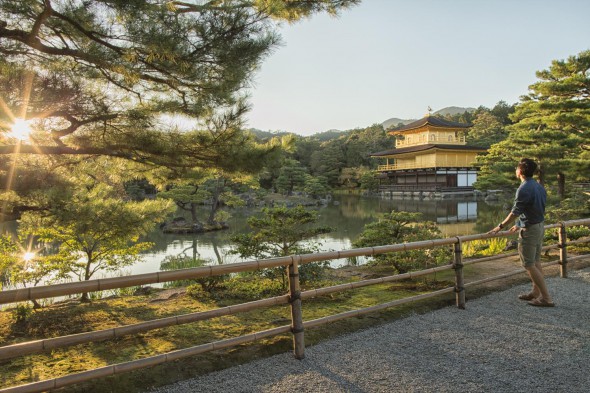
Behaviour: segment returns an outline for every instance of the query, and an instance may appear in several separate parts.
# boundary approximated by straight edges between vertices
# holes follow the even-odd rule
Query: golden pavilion
[[[395,128],[388,132],[395,137],[395,149],[374,153],[370,156],[377,158],[386,159],[386,164],[378,166],[381,190],[387,192],[406,192],[467,193],[473,191],[473,184],[476,180],[478,168],[474,164],[477,155],[487,149],[467,145],[465,135],[471,125],[442,119],[428,115],[423,118],[406,125]]]

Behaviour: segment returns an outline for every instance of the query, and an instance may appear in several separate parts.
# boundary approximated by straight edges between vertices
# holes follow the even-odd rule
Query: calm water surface
[[[377,197],[363,197],[355,195],[337,195],[328,206],[315,208],[319,214],[319,224],[334,227],[334,231],[317,239],[321,244],[321,251],[339,250],[352,248],[351,243],[359,236],[365,225],[377,219],[380,214],[390,212],[394,209],[399,211],[420,212],[425,220],[435,221],[445,237],[486,232],[506,215],[501,203],[489,203],[482,200],[468,199],[445,199],[441,200],[421,199],[389,199]],[[228,222],[231,229],[207,233],[186,235],[164,234],[158,229],[144,239],[155,244],[154,249],[144,255],[144,261],[126,269],[124,274],[134,274],[152,272],[162,270],[161,263],[168,256],[178,256],[182,255],[205,260],[207,264],[232,263],[243,261],[238,256],[230,253],[232,246],[229,238],[233,235],[248,232],[247,218],[252,215],[260,214],[260,209],[245,209],[231,210],[232,217]],[[335,267],[347,264],[346,259],[332,262]]]

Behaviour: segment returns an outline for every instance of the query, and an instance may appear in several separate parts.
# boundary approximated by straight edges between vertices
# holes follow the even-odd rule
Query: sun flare
[[[33,252],[25,252],[23,256],[23,260],[27,262],[30,261],[35,258],[35,253]]]
[[[13,137],[22,141],[27,140],[31,134],[32,130],[29,124],[26,120],[16,118],[11,128],[11,134]]]

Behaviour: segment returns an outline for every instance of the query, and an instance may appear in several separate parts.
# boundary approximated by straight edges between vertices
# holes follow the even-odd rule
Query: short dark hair
[[[527,158],[524,158],[519,161],[518,167],[523,175],[526,177],[532,177],[534,174],[537,168],[537,163],[531,159]]]

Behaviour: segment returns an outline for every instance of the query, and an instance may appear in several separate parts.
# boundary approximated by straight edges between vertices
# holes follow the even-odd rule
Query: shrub
[[[323,279],[326,274],[325,274],[330,265],[329,261],[323,261],[319,262],[316,262],[305,264],[299,266],[299,279],[301,284],[316,282]]]
[[[476,240],[468,242],[462,243],[462,248],[463,256],[467,258],[471,257],[490,256],[496,255],[504,251],[507,245],[507,238],[492,238],[490,239],[480,240]]]
[[[15,324],[23,324],[27,322],[29,318],[32,314],[33,310],[31,306],[27,304],[17,304],[17,306],[11,311],[13,319]]]

